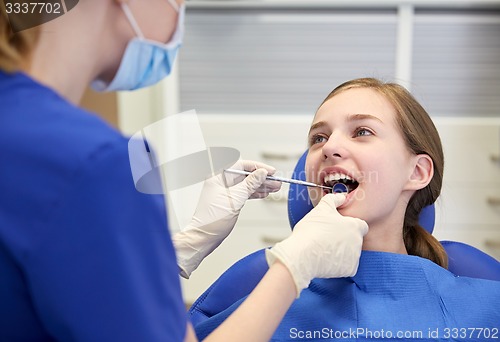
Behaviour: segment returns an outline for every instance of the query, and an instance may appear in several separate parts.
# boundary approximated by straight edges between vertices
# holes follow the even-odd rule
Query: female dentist
[[[220,205],[219,199],[227,190],[220,175],[206,182],[210,189],[199,205],[188,231],[173,237],[178,255],[178,264],[168,232],[163,202],[156,197],[136,192],[130,170],[126,139],[95,116],[77,106],[87,85],[105,91],[138,89],[155,83],[169,74],[182,36],[183,4],[174,0],[82,0],[75,8],[58,18],[33,29],[12,33],[4,2],[0,2],[0,154],[2,158],[0,176],[0,341],[196,341],[183,305],[178,273],[188,276],[197,266],[232,230],[241,208],[249,197],[263,197],[277,187],[265,190],[265,176],[274,171],[268,165],[240,160],[236,167],[254,172],[246,178],[234,178],[229,189],[237,206],[231,208]],[[356,273],[363,237],[368,228],[364,221],[339,215],[336,209],[346,198],[342,194],[324,196],[324,198],[287,240],[297,241],[276,251],[283,258],[271,262],[269,271],[243,305],[222,325],[209,336],[207,340],[267,341],[293,301],[314,277],[341,277]],[[341,262],[332,263],[329,256],[339,249],[350,249]]]

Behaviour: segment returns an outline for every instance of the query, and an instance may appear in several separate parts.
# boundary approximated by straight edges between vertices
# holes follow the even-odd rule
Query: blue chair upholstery
[[[263,249],[247,256],[237,262],[220,277],[214,283],[192,306],[189,311],[193,326],[224,310],[240,299],[248,295],[258,283],[268,269]],[[483,252],[469,245],[463,243],[450,241],[441,241],[448,255],[449,263],[449,270],[456,275],[500,281],[500,262]],[[307,214],[313,207],[306,187],[292,184],[291,183],[288,196],[288,215],[291,228]],[[432,233],[435,221],[435,209],[432,205],[423,209],[420,215],[419,222],[423,228]],[[305,180],[305,167],[306,151],[298,161],[293,174],[293,178]]]
[[[223,311],[240,299],[248,295],[257,285],[268,270],[268,266],[265,257],[265,249],[261,249],[249,255],[238,261],[220,276],[195,302],[189,310],[191,322],[195,326],[218,313]]]

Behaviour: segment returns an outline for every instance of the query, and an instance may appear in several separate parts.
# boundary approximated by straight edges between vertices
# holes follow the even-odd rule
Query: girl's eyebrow
[[[314,130],[320,128],[327,126],[328,126],[328,123],[325,121],[320,121],[318,122],[313,124],[310,128],[308,135]]]
[[[379,118],[373,115],[369,114],[349,114],[347,118],[348,123],[349,122],[367,120],[374,120],[383,123],[383,121]],[[328,127],[328,123],[325,121],[320,121],[316,123],[315,123],[310,127],[309,134],[314,130],[325,127],[325,126]]]
[[[349,114],[347,118],[347,121],[351,122],[354,121],[369,120],[373,120],[383,123],[383,121],[379,118],[373,115],[369,114]]]

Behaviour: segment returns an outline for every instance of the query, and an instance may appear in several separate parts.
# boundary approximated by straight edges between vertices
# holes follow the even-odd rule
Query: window
[[[378,8],[343,8],[335,6],[293,8],[289,6],[235,6],[233,1],[213,8],[198,1],[198,6],[190,6],[187,18],[185,40],[179,56],[179,82],[181,110],[196,109],[199,113],[234,114],[311,114],[334,87],[347,80],[359,77],[376,77],[385,80],[397,80],[397,65],[404,65],[410,78],[406,83],[432,116],[467,116],[492,117],[500,115],[500,2],[489,9],[459,8],[448,9],[411,7],[409,19],[399,14],[397,4]],[[412,21],[409,38],[401,41],[411,43],[404,47],[407,53],[398,53],[398,20]]]

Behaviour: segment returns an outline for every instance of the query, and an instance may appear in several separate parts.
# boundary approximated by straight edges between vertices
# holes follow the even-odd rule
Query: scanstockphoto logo
[[[164,118],[145,127],[131,137],[128,144],[130,165],[135,186],[138,191],[147,194],[165,194],[168,203],[170,227],[175,230],[180,230],[188,224],[194,213],[206,181],[222,175],[224,170],[235,164],[240,159],[240,152],[235,148],[223,146],[211,146],[207,145],[196,111],[192,110]],[[228,187],[226,196],[227,206],[231,206],[232,197],[230,187]]]
[[[15,33],[35,27],[53,20],[65,14],[74,8],[79,2],[79,0],[41,0],[33,1],[11,0],[0,0],[1,7],[0,10],[6,13],[12,31]]]
[[[203,186],[218,178],[226,188],[224,194],[218,194],[218,198],[229,207],[233,208],[233,198],[237,190],[232,190],[234,183],[224,170],[233,166],[240,159],[240,153],[237,149],[226,146],[210,146],[205,140],[202,128],[196,111],[192,110],[166,117],[145,127],[133,135],[129,140],[128,146],[131,171],[136,189],[141,193],[150,194],[164,194],[168,203],[170,226],[173,230],[181,230],[186,227],[192,218],[204,190]],[[282,191],[280,195],[274,195],[272,199],[304,202],[312,208],[312,202],[318,202],[324,196],[323,191],[313,191],[309,192],[307,186],[291,184],[287,196]],[[298,169],[292,172],[280,170],[276,172],[275,176],[303,181],[308,180],[304,170]],[[378,182],[378,172],[369,172],[365,173],[357,173],[357,180],[371,182]],[[364,190],[359,187],[350,196],[356,200],[362,200],[366,197]]]

